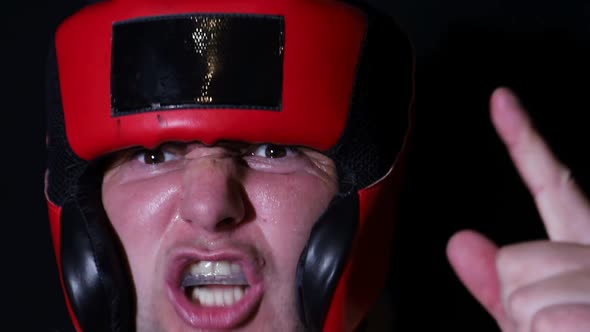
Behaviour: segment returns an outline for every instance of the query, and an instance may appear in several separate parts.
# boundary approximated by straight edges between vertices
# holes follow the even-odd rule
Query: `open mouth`
[[[176,260],[168,284],[168,291],[169,297],[177,313],[189,325],[195,328],[234,328],[243,324],[254,315],[262,299],[263,291],[259,266],[253,261],[237,257],[209,257],[205,259],[198,259],[186,256]]]

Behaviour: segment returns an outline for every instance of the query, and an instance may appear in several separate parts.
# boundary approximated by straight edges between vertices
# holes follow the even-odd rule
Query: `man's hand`
[[[590,332],[590,203],[572,178],[568,168],[562,165],[536,130],[514,94],[506,88],[498,88],[491,96],[490,104],[492,121],[499,135],[505,144],[516,168],[534,199],[548,235],[549,240],[520,243],[500,248],[481,234],[468,230],[456,233],[448,242],[447,255],[459,278],[467,288],[495,319],[503,332]]]

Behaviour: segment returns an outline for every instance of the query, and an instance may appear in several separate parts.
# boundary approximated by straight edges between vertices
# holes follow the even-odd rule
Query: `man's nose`
[[[183,220],[197,227],[210,231],[217,231],[231,227],[243,221],[245,217],[246,198],[244,189],[240,180],[236,163],[230,156],[207,156],[190,160],[183,176],[183,188],[182,201],[180,205],[180,215]]]

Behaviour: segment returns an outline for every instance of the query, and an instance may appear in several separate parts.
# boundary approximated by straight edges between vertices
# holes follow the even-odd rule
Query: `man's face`
[[[293,331],[301,329],[296,307],[295,278],[297,263],[312,226],[337,192],[336,169],[331,159],[314,151],[275,145],[250,145],[231,143],[209,146],[193,144],[165,144],[155,150],[136,150],[122,153],[105,174],[102,187],[103,203],[109,218],[124,247],[130,267],[137,297],[137,326],[139,331],[199,331],[219,328],[241,331]]]

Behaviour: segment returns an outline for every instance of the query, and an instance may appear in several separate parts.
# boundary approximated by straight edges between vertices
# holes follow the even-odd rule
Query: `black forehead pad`
[[[167,109],[192,108],[225,108],[258,109],[280,111],[282,95],[284,39],[284,20],[283,16],[230,14],[196,14],[191,15],[152,17],[119,22],[113,25],[111,73],[111,103],[113,116]]]

